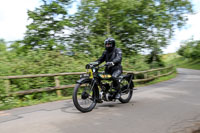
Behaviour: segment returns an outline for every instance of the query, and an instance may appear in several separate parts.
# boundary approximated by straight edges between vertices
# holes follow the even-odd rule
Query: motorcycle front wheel
[[[84,113],[92,111],[96,105],[95,94],[95,90],[93,89],[91,84],[89,83],[85,83],[81,84],[76,84],[75,88],[74,86],[73,98],[73,102],[76,108],[80,111]]]

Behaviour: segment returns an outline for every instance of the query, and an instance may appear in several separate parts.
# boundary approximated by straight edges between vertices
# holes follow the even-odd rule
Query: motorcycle
[[[81,75],[80,74],[80,79],[75,83],[77,83],[74,88],[73,95],[73,102],[76,108],[83,113],[92,111],[96,105],[97,103],[101,103],[104,101],[108,102],[109,101],[116,101],[115,96],[117,91],[114,86],[112,79],[112,76],[103,72],[98,72],[100,68],[102,68],[106,66],[106,64],[100,66],[99,67],[97,62],[93,62],[91,63],[86,65],[86,73]],[[118,100],[122,103],[128,103],[132,97],[133,92],[134,84],[132,80],[134,78],[134,74],[132,73],[128,73],[125,75],[120,75],[118,79],[120,83],[121,95],[121,96]]]

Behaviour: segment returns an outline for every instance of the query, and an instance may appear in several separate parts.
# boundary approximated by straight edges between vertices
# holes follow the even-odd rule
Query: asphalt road
[[[5,111],[0,111],[0,133],[81,133],[146,133],[190,133],[200,127],[200,71],[187,69],[178,69],[178,73],[177,77],[171,80],[148,86],[139,88],[134,93],[131,102],[126,104],[122,104],[119,102],[112,102],[100,104],[90,113],[81,113],[77,111],[73,105],[71,100],[60,101],[42,104],[28,107],[24,107]]]

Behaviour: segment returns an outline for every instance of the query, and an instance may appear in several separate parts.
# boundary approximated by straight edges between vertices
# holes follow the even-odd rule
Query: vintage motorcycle
[[[83,113],[92,111],[96,105],[97,103],[101,103],[104,101],[116,101],[115,96],[116,92],[115,88],[113,84],[111,75],[107,74],[104,73],[106,72],[98,72],[100,68],[107,66],[105,65],[107,64],[100,66],[96,65],[99,63],[95,62],[93,62],[85,66],[87,71],[85,74],[80,75],[80,79],[78,80],[73,92],[73,102],[76,108]],[[132,97],[133,92],[134,84],[132,80],[134,78],[134,74],[132,73],[127,73],[129,74],[119,76],[120,87],[121,91],[121,96],[118,100],[122,103],[128,103]]]

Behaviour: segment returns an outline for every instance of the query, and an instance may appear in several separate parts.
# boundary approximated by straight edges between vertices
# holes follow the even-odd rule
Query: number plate
[[[82,74],[81,73],[80,78],[89,78],[89,74]]]

